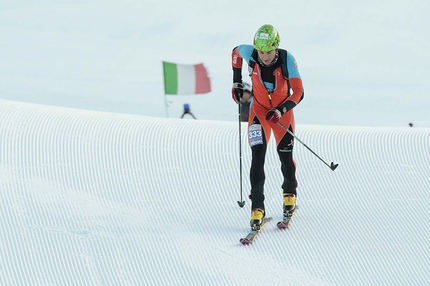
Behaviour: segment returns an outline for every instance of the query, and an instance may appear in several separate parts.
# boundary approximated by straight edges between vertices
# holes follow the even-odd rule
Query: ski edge
[[[243,245],[248,245],[252,244],[258,235],[270,221],[274,218],[270,217],[266,217],[268,218],[264,218],[263,221],[261,228],[257,231],[253,231],[249,232],[247,236],[243,238],[240,239],[240,243]]]

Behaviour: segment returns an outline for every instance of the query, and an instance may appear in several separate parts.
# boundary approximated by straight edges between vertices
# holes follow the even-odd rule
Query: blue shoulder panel
[[[297,65],[297,63],[294,57],[291,53],[287,51],[287,60],[286,58],[287,64],[288,74],[290,78],[301,78]]]
[[[244,60],[249,64],[249,62],[251,59],[254,48],[252,45],[243,44],[238,46],[237,49]]]

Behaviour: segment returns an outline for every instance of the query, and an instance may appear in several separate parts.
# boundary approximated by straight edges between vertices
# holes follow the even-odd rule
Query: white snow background
[[[0,285],[416,285],[427,285],[430,280],[430,223],[427,215],[430,205],[430,156],[429,77],[430,73],[428,1],[370,1],[287,1],[266,4],[260,1],[47,1],[1,1],[0,7]],[[270,142],[266,163],[266,210],[274,219],[251,246],[245,247],[238,242],[249,231],[250,203],[245,197],[249,191],[250,150],[247,144],[246,124],[242,124],[243,182],[244,208],[239,208],[239,137],[236,106],[231,99],[231,50],[236,45],[251,42],[256,29],[264,23],[274,23],[281,35],[281,45],[296,56],[305,87],[305,100],[296,108],[297,136],[328,162],[340,163],[334,173],[297,141],[295,149],[300,209],[288,231],[279,231],[274,224],[282,217],[281,174],[274,143]],[[213,91],[205,96],[167,96],[170,107],[165,109],[161,60],[190,64],[204,62],[211,75]],[[179,120],[184,102],[189,103],[198,120]],[[412,121],[416,127],[406,127]]]

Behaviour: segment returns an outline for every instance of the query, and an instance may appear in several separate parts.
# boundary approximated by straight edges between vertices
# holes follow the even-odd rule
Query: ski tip
[[[282,222],[278,222],[277,225],[278,228],[283,230],[288,228],[288,225],[286,223]]]
[[[247,245],[251,244],[251,241],[245,238],[241,238],[240,241],[241,244],[243,245]]]

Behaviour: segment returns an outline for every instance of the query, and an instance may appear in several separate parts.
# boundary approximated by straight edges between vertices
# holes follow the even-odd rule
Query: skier
[[[184,104],[183,107],[184,107],[184,111],[181,117],[181,119],[184,118],[185,115],[187,114],[191,115],[195,120],[196,118],[191,112],[189,104]]]
[[[295,123],[293,109],[304,97],[304,91],[302,82],[294,56],[286,50],[279,49],[280,37],[277,30],[271,25],[266,24],[259,28],[254,37],[253,45],[242,44],[234,48],[232,52],[233,82],[232,93],[233,101],[240,103],[244,88],[242,82],[242,64],[244,59],[248,64],[248,68],[252,82],[254,97],[250,110],[248,124],[248,138],[252,153],[252,159],[250,171],[250,181],[251,185],[250,198],[252,202],[250,226],[254,231],[259,229],[265,216],[264,195],[265,172],[264,167],[267,146],[272,130],[276,141],[277,151],[279,156],[283,178],[282,188],[283,194],[283,208],[284,216],[291,216],[296,209],[297,186],[295,162],[292,155],[294,139],[279,123],[285,126],[293,133],[295,132]]]

